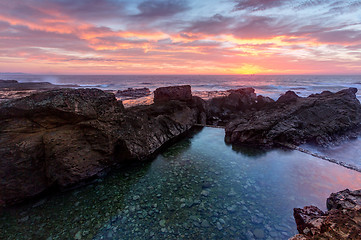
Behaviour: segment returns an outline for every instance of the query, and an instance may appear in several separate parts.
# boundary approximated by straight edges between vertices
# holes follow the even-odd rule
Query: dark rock
[[[126,89],[128,90],[118,90],[115,95],[116,97],[120,97],[128,99],[134,99],[144,97],[150,95],[151,93],[149,89],[150,88],[141,88],[137,89],[131,88]]]
[[[0,104],[0,157],[0,203],[9,205],[39,194],[52,186],[63,188],[68,188],[101,174],[112,166],[121,164],[127,161],[142,160],[147,159],[166,143],[190,129],[199,120],[204,103],[199,99],[192,99],[188,102],[170,101],[164,103],[130,108],[125,110],[121,102],[116,100],[113,94],[94,89],[60,89],[38,93],[24,98],[7,101]]]
[[[6,90],[7,91],[14,91],[33,90],[44,90],[55,89],[71,87],[80,87],[77,85],[73,85],[75,84],[69,85],[57,85],[47,82],[21,82],[21,83],[15,80],[0,80],[0,90],[2,91]]]
[[[226,128],[226,142],[231,143],[256,144],[265,145],[273,145],[278,142],[298,145],[305,142],[313,142],[320,145],[326,145],[331,141],[335,141],[340,137],[351,133],[360,127],[361,117],[361,106],[356,97],[354,89],[347,89],[336,93],[315,95],[305,98],[297,98],[296,102],[290,99],[295,99],[293,93],[284,94],[291,98],[285,98],[261,110],[242,115],[228,124]]]
[[[258,110],[268,107],[272,106],[275,102],[274,100],[268,97],[265,97],[261,95],[258,95],[257,98],[256,107]]]
[[[295,102],[300,98],[295,92],[291,91],[287,91],[286,93],[279,97],[279,99],[275,102],[280,103],[290,103]]]
[[[361,190],[353,191],[349,191],[348,189],[340,192],[331,194],[330,198],[327,200],[330,210],[324,213],[316,207],[312,206],[307,206],[302,209],[294,208],[294,215],[299,233],[301,233],[290,239],[292,240],[301,239],[341,239],[360,239],[361,233]],[[351,200],[352,204],[348,204]]]
[[[294,208],[294,216],[297,226],[297,230],[301,233],[303,233],[304,229],[312,227],[320,218],[324,216],[324,214],[319,208],[312,206],[307,206],[302,209],[298,208]]]
[[[177,86],[165,87],[157,88],[154,93],[154,102],[157,103],[166,102],[171,100],[188,101],[192,99],[191,86],[189,85],[185,85],[183,86]]]
[[[361,205],[361,190],[351,191],[348,189],[335,193],[334,194],[333,192],[327,200],[327,208],[328,210],[337,209],[348,209],[356,207],[357,205]]]
[[[231,93],[227,96],[213,98],[207,101],[208,107],[208,113],[207,117],[208,119],[208,123],[214,125],[226,125],[224,123],[228,122],[244,112],[249,111],[256,107],[257,107],[257,97],[253,88],[242,88],[238,89],[227,90]],[[259,104],[258,107],[262,107]]]

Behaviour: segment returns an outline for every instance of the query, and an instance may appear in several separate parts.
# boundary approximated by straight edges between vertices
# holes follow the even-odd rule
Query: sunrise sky
[[[299,0],[294,1],[278,0],[105,0],[0,0],[0,72],[52,73],[65,74],[357,74],[361,73],[361,1],[345,0]]]

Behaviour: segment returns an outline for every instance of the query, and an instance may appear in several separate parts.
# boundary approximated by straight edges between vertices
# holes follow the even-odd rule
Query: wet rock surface
[[[353,88],[349,88],[336,93],[326,92],[319,94],[313,94],[306,98],[298,97],[295,93],[290,91],[279,98],[276,102],[266,106],[262,109],[248,113],[244,112],[237,119],[230,122],[226,128],[226,142],[231,143],[262,145],[273,146],[278,142],[298,145],[306,142],[310,142],[325,146],[331,142],[336,141],[341,137],[354,136],[359,129],[361,121],[361,106],[355,95],[357,89]]]
[[[300,234],[290,239],[292,240],[301,239],[356,239],[360,239],[361,235],[361,190],[351,191],[347,189],[337,193],[332,193],[330,197],[327,200],[327,205],[328,211],[324,212],[314,206],[307,206],[302,209],[296,208],[294,210],[294,217],[297,224],[297,228]]]
[[[188,130],[200,119],[201,100],[195,97],[186,102],[174,101],[148,106],[141,106],[125,110],[121,102],[116,100],[113,94],[107,93],[97,89],[58,89],[34,94],[30,96],[1,103],[0,108],[0,159],[0,174],[1,202],[9,205],[36,195],[52,186],[67,188],[103,173],[110,167],[130,161],[147,159],[166,143]]]

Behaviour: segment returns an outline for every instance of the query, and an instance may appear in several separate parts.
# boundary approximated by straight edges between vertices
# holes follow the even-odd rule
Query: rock
[[[154,93],[154,101],[155,103],[166,102],[172,100],[188,101],[192,99],[191,86],[189,85],[185,85],[183,86],[177,86],[165,87],[157,88]]]
[[[348,189],[335,193],[332,193],[328,199],[327,200],[327,208],[328,210],[335,209],[351,209],[357,206],[361,206],[361,190],[351,191]]]
[[[217,222],[216,225],[217,228],[220,232],[223,228],[221,224],[219,223],[221,222]]]
[[[318,224],[319,220],[324,214],[319,208],[312,206],[307,206],[302,209],[296,208],[294,210],[294,216],[297,226],[297,230],[301,233],[303,233],[306,228],[309,228]]]
[[[133,200],[136,201],[140,199],[140,196],[139,195],[135,195],[134,197],[133,195]]]
[[[269,97],[265,97],[261,95],[258,95],[257,98],[255,107],[259,110],[274,105],[275,101]]]
[[[203,182],[202,186],[202,190],[203,189],[211,188],[212,187],[212,183],[207,181],[205,182]]]
[[[254,232],[253,233],[256,239],[263,239],[265,235],[264,232],[264,230],[260,229],[256,229],[252,231]]]
[[[232,206],[227,207],[227,210],[231,213],[232,213],[236,212],[237,206],[236,205],[232,205]]]
[[[21,83],[15,80],[0,80],[0,91],[15,91],[34,90],[45,90],[54,89],[65,88],[74,87],[78,87],[80,86],[74,84],[68,85],[57,85],[47,82],[21,82]]]
[[[322,211],[316,207],[312,206],[307,206],[302,209],[294,208],[294,215],[298,230],[300,234],[293,237],[291,240],[302,239],[319,239],[323,240],[330,239],[359,239],[361,235],[361,196],[360,194],[361,190],[353,191],[347,189],[338,193],[334,193],[327,199],[329,211],[325,212]]]
[[[295,102],[300,98],[295,92],[291,91],[287,91],[286,93],[280,96],[276,102],[279,103],[286,103],[286,104],[290,103]]]
[[[346,89],[336,93],[312,95],[306,98],[296,98],[291,92],[285,93],[285,97],[264,109],[239,116],[238,119],[232,121],[227,125],[225,141],[228,143],[249,144],[273,146],[278,143],[289,143],[297,145],[307,142],[311,142],[325,146],[331,141],[335,141],[342,136],[352,135],[354,131],[360,128],[361,118],[361,105],[355,94],[356,89]]]
[[[79,231],[75,234],[74,239],[77,240],[81,240],[82,238],[82,233],[83,232]]]
[[[203,220],[201,224],[201,226],[206,228],[210,227],[210,225],[208,221],[207,220]]]
[[[207,119],[207,123],[215,125],[225,125],[230,121],[236,118],[241,114],[253,110],[264,108],[275,102],[271,98],[260,96],[257,97],[253,88],[242,88],[238,89],[232,89],[227,91],[231,94],[227,96],[213,98],[207,101],[208,106]]]
[[[57,89],[38,93],[27,97],[8,101],[0,103],[0,157],[0,187],[1,191],[0,202],[4,205],[11,205],[41,193],[51,186],[56,186],[63,189],[69,188],[103,174],[109,167],[131,161],[140,161],[150,158],[160,147],[184,133],[197,123],[200,118],[203,100],[192,98],[189,102],[172,101],[146,106],[131,107],[125,110],[121,102],[116,100],[114,94],[104,92],[97,89]]]
[[[165,220],[161,220],[160,219],[159,224],[161,227],[165,227],[166,223],[166,221]]]
[[[228,194],[228,196],[236,196],[236,193],[232,187],[230,191]]]
[[[125,99],[134,99],[143,97],[148,96],[151,94],[149,88],[140,88],[136,89],[132,88],[128,88],[127,90],[118,90],[115,94],[116,97],[124,98]]]
[[[209,194],[210,193],[206,190],[202,190],[201,193],[201,195],[207,197]]]

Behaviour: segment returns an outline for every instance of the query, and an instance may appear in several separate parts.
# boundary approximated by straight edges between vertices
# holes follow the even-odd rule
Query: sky
[[[0,72],[19,72],[43,74],[55,73],[60,74],[361,74],[361,1],[346,0],[200,0],[12,0],[0,0]]]

